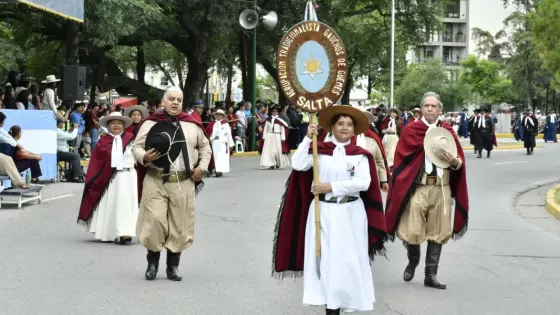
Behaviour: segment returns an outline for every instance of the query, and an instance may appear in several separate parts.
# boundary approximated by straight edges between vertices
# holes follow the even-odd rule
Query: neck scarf
[[[528,123],[531,123],[532,126],[534,126],[534,123],[530,116],[526,116],[525,119],[525,125],[527,128]]]
[[[111,156],[111,166],[112,168],[116,168],[118,170],[123,170],[124,166],[124,157],[123,148],[122,137],[121,139],[122,131],[120,134],[116,135],[110,134],[113,138]]]
[[[486,127],[485,124],[485,120],[486,120],[484,116],[481,116],[479,121],[478,122],[478,128],[482,128],[480,127],[484,128]]]

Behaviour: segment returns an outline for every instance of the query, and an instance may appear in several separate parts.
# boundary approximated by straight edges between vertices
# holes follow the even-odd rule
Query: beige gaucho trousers
[[[449,171],[444,169],[443,182],[443,187],[439,177],[435,183],[428,180],[426,175],[417,183],[416,190],[410,200],[400,220],[397,232],[397,237],[403,241],[413,245],[417,245],[422,243],[427,240],[439,244],[446,244],[450,239],[452,234],[451,223],[451,192],[449,184]]]
[[[179,182],[168,182],[164,185],[162,180],[151,176],[149,170],[144,179],[140,211],[137,224],[137,236],[140,243],[150,250],[156,252],[160,252],[165,248],[174,253],[179,253],[192,245],[194,240],[195,200],[195,186],[192,180],[183,180]]]

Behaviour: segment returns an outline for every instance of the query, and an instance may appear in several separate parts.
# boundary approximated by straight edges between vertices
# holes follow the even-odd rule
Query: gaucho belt
[[[338,199],[337,196],[327,200],[326,201],[324,193],[319,195],[319,199],[321,202],[330,203],[337,203],[341,204],[348,203],[358,200],[358,197],[350,196],[344,196],[338,203]]]
[[[169,173],[169,178],[168,182],[172,182],[174,183],[187,180],[187,177],[185,171],[180,171],[176,172],[172,172],[170,175]],[[163,180],[163,176],[165,174],[161,171],[153,168],[149,168],[147,174],[159,180]]]

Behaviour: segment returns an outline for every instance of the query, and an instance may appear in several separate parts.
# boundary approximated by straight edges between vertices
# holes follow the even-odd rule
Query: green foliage
[[[542,0],[537,10],[531,14],[531,21],[533,25],[533,42],[537,49],[543,61],[543,68],[554,74],[554,85],[557,89],[560,88],[560,6],[557,0]]]
[[[12,31],[11,30],[6,23],[0,22],[0,85],[3,86],[8,73],[10,70],[19,69],[19,64],[25,57],[21,48],[17,44],[14,40]]]
[[[498,63],[484,59],[481,59],[474,55],[471,55],[461,62],[462,68],[460,77],[460,81],[464,82],[473,93],[477,96],[479,96],[481,101],[486,104],[495,104],[503,102],[510,99],[510,93],[512,85],[511,81],[500,74],[501,67]]]
[[[427,92],[431,91],[439,94],[445,110],[450,110],[463,105],[466,99],[467,92],[464,84],[454,82],[450,80],[450,75],[449,71],[445,69],[439,60],[432,59],[423,64],[412,64],[409,69],[400,86],[395,89],[395,101],[398,106],[404,108],[411,108],[419,105],[422,96]]]

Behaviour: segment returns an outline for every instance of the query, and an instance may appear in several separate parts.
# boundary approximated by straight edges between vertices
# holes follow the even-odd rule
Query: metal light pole
[[[267,29],[271,30],[275,28],[277,23],[277,14],[272,11],[263,16],[259,16],[258,11],[260,10],[257,5],[257,0],[254,0],[254,10],[248,9],[242,12],[239,18],[239,22],[242,27],[248,30],[253,30],[252,67],[252,96],[251,119],[251,123],[250,128],[252,132],[251,137],[251,150],[255,150],[256,138],[256,104],[257,92],[256,81],[257,69],[256,71],[257,63],[256,57],[257,37],[257,26],[261,21]]]
[[[392,0],[391,25],[391,64],[390,85],[390,107],[394,107],[394,73],[394,66],[395,60],[394,62],[395,38],[395,0]]]

